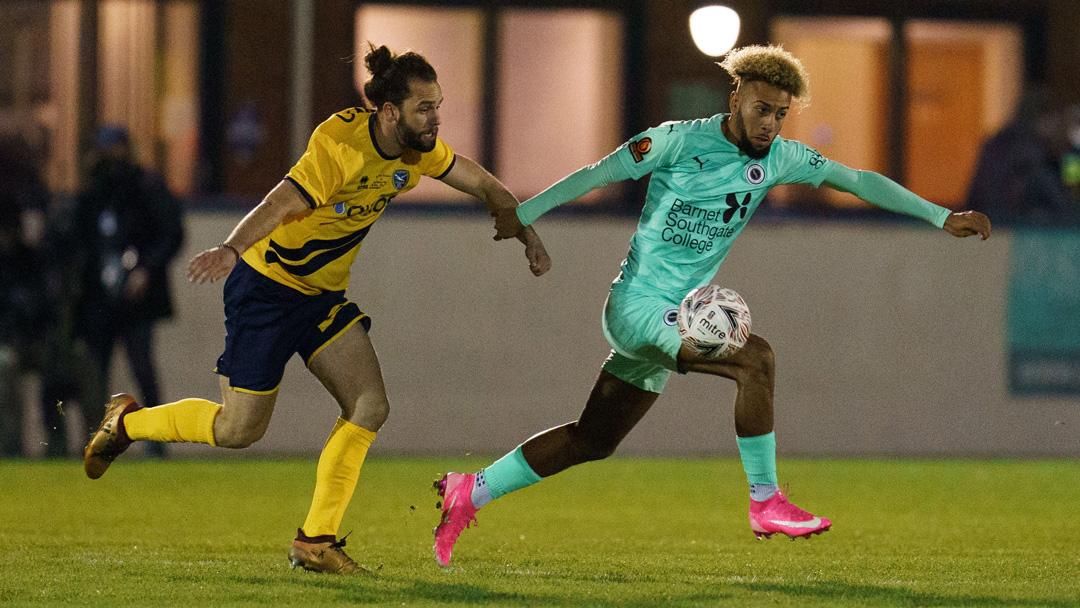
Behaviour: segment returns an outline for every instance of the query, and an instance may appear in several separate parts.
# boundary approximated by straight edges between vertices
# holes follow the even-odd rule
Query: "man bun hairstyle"
[[[809,104],[809,77],[801,62],[793,55],[778,45],[750,45],[729,51],[722,62],[718,63],[732,78],[737,89],[744,82],[760,81],[774,86],[791,94],[801,107]]]
[[[376,109],[381,108],[384,103],[389,102],[400,107],[409,94],[409,83],[411,79],[418,79],[428,82],[435,82],[437,78],[436,71],[421,54],[410,51],[396,56],[384,45],[377,48],[369,42],[370,50],[364,58],[365,64],[370,76],[363,86],[363,95]]]

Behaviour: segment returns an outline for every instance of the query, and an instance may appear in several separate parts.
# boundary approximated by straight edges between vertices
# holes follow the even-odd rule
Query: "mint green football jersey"
[[[626,143],[613,153],[630,176],[637,179],[651,172],[644,209],[616,284],[660,290],[680,299],[685,293],[710,281],[726,256],[732,244],[771,187],[780,184],[808,184],[819,187],[835,164],[801,142],[776,137],[767,156],[761,159],[752,159],[727,140],[720,125],[727,114],[719,114],[707,119],[668,122],[644,132]]]

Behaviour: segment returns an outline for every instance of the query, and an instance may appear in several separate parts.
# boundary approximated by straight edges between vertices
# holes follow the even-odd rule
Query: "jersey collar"
[[[368,121],[370,137],[374,148],[381,157],[386,160],[397,160],[402,155],[393,156],[389,156],[382,151],[377,141],[375,130],[375,122],[377,113],[372,113]]]
[[[729,151],[733,151],[739,154],[744,154],[739,147],[727,139],[727,138],[723,131],[723,124],[725,120],[730,120],[732,114],[728,113],[721,113],[717,115],[721,118],[717,123],[717,130],[720,138],[725,146]]]

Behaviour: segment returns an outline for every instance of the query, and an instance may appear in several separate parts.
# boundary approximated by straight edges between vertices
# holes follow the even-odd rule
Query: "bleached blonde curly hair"
[[[729,51],[722,62],[718,63],[732,78],[736,87],[745,82],[760,81],[774,86],[791,94],[799,108],[809,104],[809,76],[798,59],[779,45],[750,45]]]

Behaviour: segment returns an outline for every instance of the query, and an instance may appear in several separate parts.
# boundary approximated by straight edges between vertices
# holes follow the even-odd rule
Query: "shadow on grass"
[[[856,602],[868,605],[935,606],[960,608],[993,606],[1004,607],[1077,608],[1076,600],[1028,599],[1010,599],[992,596],[948,595],[920,592],[900,587],[889,587],[828,582],[803,584],[763,583],[728,583],[733,587],[741,587],[754,592],[774,592],[800,598],[814,598],[825,600]]]
[[[377,577],[333,577],[322,575],[305,576],[283,580],[277,577],[231,576],[232,582],[247,585],[280,585],[285,581],[288,596],[292,591],[318,589],[334,592],[338,599],[354,604],[370,604],[402,601],[406,602],[426,600],[442,605],[472,605],[493,603],[497,605],[531,607],[586,606],[600,608],[648,608],[660,605],[669,606],[708,604],[731,598],[730,594],[716,593],[680,594],[672,598],[658,596],[614,599],[584,596],[568,591],[564,594],[548,594],[524,591],[519,592],[497,591],[481,585],[465,583],[437,582],[418,580],[412,582],[381,580]],[[231,597],[252,601],[267,600],[257,592],[247,592]],[[394,583],[406,583],[402,587]]]
[[[522,592],[508,592],[494,591],[485,587],[466,583],[434,583],[427,581],[416,581],[409,587],[402,590],[402,597],[435,601],[444,604],[460,604],[497,603],[505,605],[536,606],[589,606],[601,608],[643,608],[661,605],[671,606],[686,603],[714,602],[730,596],[718,594],[704,594],[684,595],[666,600],[660,597],[635,599],[631,598],[610,599],[604,598],[584,597],[569,591],[564,595],[557,595]]]

